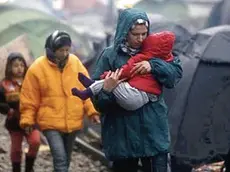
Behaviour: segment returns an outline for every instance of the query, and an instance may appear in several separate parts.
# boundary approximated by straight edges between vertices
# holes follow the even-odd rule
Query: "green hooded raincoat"
[[[116,103],[115,96],[111,93],[102,90],[96,97],[95,95],[93,102],[98,111],[101,112],[102,132],[102,139],[103,147],[106,157],[110,160],[116,160],[126,158],[144,157],[153,156],[159,153],[169,152],[170,140],[167,111],[167,107],[161,94],[158,102],[150,102],[139,109],[135,111],[128,111],[122,108]],[[146,14],[135,9],[129,9],[122,12],[119,17],[114,43],[113,45],[105,49],[99,58],[93,77],[93,79],[98,80],[103,72],[110,70],[115,71],[115,69],[119,68],[126,63],[130,56],[122,51],[120,48],[121,43],[124,41],[131,27],[137,19],[143,19],[149,21]],[[158,58],[154,58],[148,62],[150,62],[152,70],[151,72],[162,85],[168,88],[173,88],[182,76],[182,70],[179,59],[175,58],[174,62],[168,63]]]

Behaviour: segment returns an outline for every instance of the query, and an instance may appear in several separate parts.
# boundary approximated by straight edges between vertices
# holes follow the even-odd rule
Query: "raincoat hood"
[[[142,19],[148,22],[149,24],[149,20],[146,13],[133,8],[131,9],[126,9],[121,12],[119,16],[117,25],[115,37],[114,42],[114,46],[115,50],[118,50],[121,44],[124,43],[128,33],[130,29],[137,19]],[[149,31],[149,28],[148,29]]]

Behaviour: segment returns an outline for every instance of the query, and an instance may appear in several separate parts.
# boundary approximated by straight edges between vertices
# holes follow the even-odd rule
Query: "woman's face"
[[[25,72],[25,66],[22,60],[16,59],[12,62],[12,71],[13,77],[23,77]]]
[[[135,25],[135,27],[131,30],[130,30],[128,34],[127,41],[130,47],[133,48],[137,49],[141,47],[143,40],[147,37],[148,31],[148,30],[146,26],[147,25],[141,24],[139,25]]]

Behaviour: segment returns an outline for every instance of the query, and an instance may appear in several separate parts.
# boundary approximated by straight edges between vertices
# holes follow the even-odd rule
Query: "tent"
[[[162,15],[171,21],[179,21],[185,19],[187,19],[189,15],[188,11],[188,5],[182,0],[159,0],[141,0],[134,5],[133,8],[136,8],[141,9],[148,13],[160,14]]]
[[[92,44],[84,35],[80,35],[75,29],[66,23],[59,20],[54,17],[38,11],[11,6],[0,6],[0,19],[1,23],[0,28],[0,46],[2,46],[19,36],[25,34],[27,35],[29,47],[34,57],[37,57],[43,54],[44,50],[44,46],[45,40],[50,33],[57,29],[67,31],[71,35],[73,43],[73,52],[79,56],[84,63],[92,59],[93,49]]]
[[[175,157],[178,161],[178,162],[192,166],[203,163],[211,162],[215,159],[221,158],[223,155],[227,154],[230,143],[230,107],[229,105],[230,93],[230,27],[226,25],[202,30],[192,37],[191,41],[188,45],[186,51],[179,56],[182,61],[182,66],[184,71],[182,79],[175,89],[171,90],[165,90],[165,98],[169,108],[169,119],[172,143],[171,151],[171,155]]]
[[[5,74],[5,69],[8,55],[12,52],[20,52],[24,57],[28,65],[32,64],[32,63],[34,59],[32,57],[28,48],[28,41],[26,35],[21,35],[7,44],[1,47],[0,48],[0,52],[1,56],[0,57],[1,65],[2,65],[0,69],[0,78],[4,78]]]
[[[230,1],[228,0],[221,0],[221,1],[215,4],[212,9],[205,25],[205,28],[212,27],[220,25],[225,25],[230,24],[230,10],[229,12],[230,5]]]
[[[158,32],[166,30],[174,32],[174,33],[176,36],[176,38],[173,49],[174,54],[178,54],[182,52],[190,40],[190,39],[192,36],[192,35],[187,29],[180,25],[173,22],[172,22],[165,20],[157,21],[151,20],[150,23],[151,23],[150,27],[150,31],[153,32]]]

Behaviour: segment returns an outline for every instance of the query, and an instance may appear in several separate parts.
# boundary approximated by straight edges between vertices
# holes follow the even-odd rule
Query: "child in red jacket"
[[[143,61],[147,61],[153,58],[160,58],[166,62],[170,62],[174,59],[172,54],[172,50],[175,39],[175,35],[171,32],[167,31],[156,33],[151,34],[144,40],[141,48],[141,52],[136,55],[131,57],[126,64],[122,66],[122,73],[120,79],[127,78],[127,82],[123,82],[118,85],[113,91],[119,105],[124,108],[128,110],[135,110],[141,107],[145,104],[149,102],[149,100],[153,101],[157,101],[158,97],[162,91],[162,87],[158,81],[154,78],[152,74],[148,74],[142,75],[138,74],[131,77],[130,71],[134,66],[134,64]],[[87,89],[83,91],[81,91],[76,88],[72,88],[72,94],[84,100],[93,96],[97,94],[101,90],[103,86],[104,80],[97,81],[93,81],[81,73],[80,72],[78,77],[80,81]],[[108,72],[105,72],[101,77],[102,79],[106,76]]]
[[[12,172],[20,172],[21,170],[22,143],[24,136],[27,140],[29,145],[29,150],[26,155],[26,159],[25,172],[33,172],[33,166],[40,144],[40,135],[39,130],[35,129],[29,134],[20,128],[19,123],[20,118],[19,105],[19,101],[20,89],[27,69],[27,65],[25,60],[23,56],[19,53],[11,53],[8,57],[5,72],[5,78],[1,81],[0,86],[0,113],[7,115],[5,123],[5,127],[9,132],[11,139],[11,150]]]

